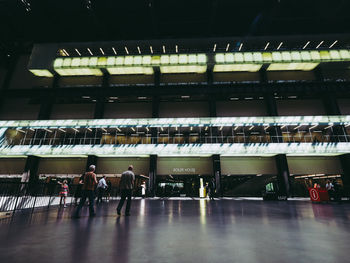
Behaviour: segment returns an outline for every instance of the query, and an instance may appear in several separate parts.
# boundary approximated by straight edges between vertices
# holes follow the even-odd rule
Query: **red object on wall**
[[[316,202],[329,201],[328,191],[324,188],[308,188],[311,201]]]

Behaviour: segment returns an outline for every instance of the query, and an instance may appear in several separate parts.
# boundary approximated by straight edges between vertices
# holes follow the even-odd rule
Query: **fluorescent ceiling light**
[[[30,69],[29,71],[36,76],[43,77],[53,77],[53,75],[49,70],[45,69]]]
[[[324,42],[325,41],[321,41],[316,47],[317,50]]]
[[[278,51],[282,46],[283,44],[283,42],[280,42],[279,46],[277,48]]]
[[[267,71],[277,71],[294,70],[300,70],[307,71],[312,70],[320,64],[318,63],[273,63],[272,65],[271,63],[267,69]]]
[[[330,48],[332,48],[338,41],[339,40],[335,40],[329,47]]]
[[[262,64],[231,64],[218,65],[218,64],[214,66],[213,71],[214,72],[228,72],[241,71],[256,72],[260,70],[262,66]]]
[[[91,50],[89,49],[91,48],[87,48],[88,51],[91,56],[93,56],[93,54]]]
[[[179,66],[160,66],[160,71],[162,74],[173,73],[205,73],[207,69],[207,66],[205,65],[201,66],[195,65],[181,65]]]
[[[310,43],[310,41],[308,41],[303,47],[302,49],[305,49]]]
[[[270,42],[267,42],[267,43],[264,48],[264,50],[268,50],[267,49],[270,44]]]
[[[111,75],[133,75],[140,74],[151,75],[154,73],[152,67],[145,67],[139,66],[141,67],[108,67],[107,70]]]

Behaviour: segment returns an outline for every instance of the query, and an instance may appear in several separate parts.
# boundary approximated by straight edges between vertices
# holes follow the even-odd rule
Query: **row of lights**
[[[316,49],[319,49],[324,43],[323,39],[316,47]],[[280,42],[276,49],[279,50],[283,46],[284,42]],[[334,46],[338,41],[339,40],[335,40],[328,48],[333,48]],[[306,48],[311,42],[312,41],[307,41],[305,45],[304,45],[302,49],[306,49]],[[270,41],[269,43],[268,41],[264,47],[264,50],[267,50],[270,45]],[[230,43],[229,42],[226,46],[225,51],[228,52],[230,47]],[[241,51],[243,46],[243,43],[240,43],[238,49],[238,51]],[[216,52],[217,46],[216,42],[213,47],[213,52]]]
[[[70,56],[66,49],[61,49],[59,53],[63,56]],[[127,55],[131,54],[130,53],[129,49],[125,46],[124,45],[124,50]],[[81,51],[78,50],[80,49],[75,48],[74,51],[80,56],[82,56]],[[86,49],[91,56],[95,56],[94,55],[91,49],[89,48]],[[105,55],[105,51],[103,48],[99,48],[100,53],[103,55]],[[142,54],[141,48],[138,46],[137,45],[137,50],[138,54]],[[149,46],[150,53],[153,54],[154,54],[154,50],[152,46]],[[117,49],[114,47],[111,48],[114,54],[117,55]],[[178,45],[175,45],[175,53],[178,53],[179,50]],[[162,50],[165,55],[166,51],[166,48],[163,44],[162,49]],[[98,53],[97,55],[99,55]]]
[[[302,48],[302,49],[306,49],[312,41],[307,41]],[[69,54],[66,49],[62,49],[63,55],[65,56],[69,56]],[[319,49],[324,43],[323,39],[316,47],[316,49]],[[280,42],[276,49],[279,50],[283,46],[284,42]],[[333,48],[334,46],[338,41],[339,40],[335,40],[328,48]],[[263,50],[267,50],[270,45],[270,42],[267,42]],[[241,51],[243,47],[243,43],[239,43],[238,51]],[[225,48],[226,52],[229,51],[230,45],[230,43],[228,43]],[[124,47],[125,53],[129,55],[129,50],[125,45]],[[152,46],[149,46],[150,52],[151,54],[155,54]],[[76,48],[75,47],[75,52],[80,56],[82,56],[80,51]],[[94,55],[90,48],[87,48],[87,50],[92,57]],[[162,45],[162,50],[164,54],[166,53],[166,49],[165,45]],[[115,55],[117,55],[117,51],[115,47],[112,47],[112,50]],[[141,49],[138,45],[137,48],[138,54],[142,54]],[[217,46],[216,42],[213,47],[213,52],[216,52]],[[99,48],[100,51],[102,55],[105,55],[105,51],[101,48]],[[175,52],[178,53],[178,45],[175,45]],[[23,0],[21,1],[25,1],[27,0]]]
[[[115,97],[113,96],[108,98],[108,102],[114,102],[114,101],[119,99],[119,97]],[[180,95],[181,99],[190,99],[190,96],[188,95]],[[240,100],[240,98],[238,97],[230,97],[229,100],[234,101]],[[149,98],[148,97],[142,96],[140,96],[136,97],[140,100],[144,100]],[[289,99],[297,99],[297,96],[292,95],[287,97]],[[253,97],[245,97],[242,99],[247,100],[252,100],[255,98]],[[82,96],[83,99],[91,99],[91,97],[89,96]],[[257,98],[260,100],[262,100],[265,98],[261,96]],[[96,100],[94,99],[91,101],[96,102]],[[281,98],[279,97],[274,97],[277,98]]]
[[[229,99],[232,101],[240,100],[240,98],[238,97],[230,97]],[[288,99],[297,99],[297,96],[295,95],[290,95],[292,96],[287,96]],[[247,100],[252,100],[255,98],[251,97],[245,97],[242,99]],[[276,99],[279,99],[283,97],[278,97],[277,94],[274,94]],[[261,96],[256,99],[262,100],[265,98]]]
[[[23,4],[27,12],[30,12],[31,10],[31,5],[29,1],[27,0],[21,0],[21,1]]]
[[[243,128],[243,132],[246,126],[234,125],[236,126],[230,127],[236,132],[239,128]],[[305,125],[299,125],[295,127],[292,129],[298,132],[300,128],[304,126]],[[310,131],[318,127],[318,125],[315,125],[307,129]],[[54,132],[53,131],[47,128],[41,128],[44,130],[50,133]],[[249,131],[251,131],[256,127],[260,127],[258,126],[253,126],[253,125],[248,128]],[[333,125],[330,125],[322,129],[326,130],[333,127]],[[73,130],[78,133],[81,131],[77,128],[70,128]],[[164,132],[164,130],[168,127],[159,127],[160,131]],[[67,131],[62,128],[58,128],[59,131],[66,133]],[[22,133],[26,133],[27,132],[21,129],[16,130]],[[219,131],[223,131],[224,126],[219,126]],[[100,129],[104,132],[107,132],[106,128],[101,127]],[[284,125],[280,128],[283,129],[290,126],[288,126],[288,125]],[[265,126],[264,129],[265,131],[272,126]],[[120,132],[122,131],[120,128],[116,127],[116,131]],[[87,127],[86,129],[91,132],[92,132],[92,128]],[[130,127],[130,129],[134,132],[136,131],[134,127]],[[208,126],[206,126],[205,128],[204,126],[204,131],[208,131]],[[177,131],[179,130],[177,126],[176,127],[172,127]],[[150,129],[147,127],[145,127],[145,128],[148,133]],[[193,126],[191,126],[189,131],[193,131]],[[34,129],[30,129],[30,130],[35,131]],[[138,126],[137,129],[139,128]],[[182,127],[185,128],[187,127]]]
[[[120,98],[118,97],[112,96],[108,98],[108,102],[114,102]],[[138,96],[137,99],[141,100],[145,100],[149,98],[145,96]],[[181,99],[188,99],[191,97],[188,95],[181,95]],[[91,97],[89,96],[82,96],[82,99],[91,99]],[[92,102],[96,102],[97,101],[96,99],[92,99]]]

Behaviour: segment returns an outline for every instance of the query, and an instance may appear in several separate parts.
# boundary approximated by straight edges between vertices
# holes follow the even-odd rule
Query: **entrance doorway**
[[[201,180],[203,183],[202,187],[204,188],[211,179],[213,177],[209,175],[196,175],[190,174],[192,175],[158,175],[156,182],[157,187],[156,190],[156,195],[160,197],[200,197]]]

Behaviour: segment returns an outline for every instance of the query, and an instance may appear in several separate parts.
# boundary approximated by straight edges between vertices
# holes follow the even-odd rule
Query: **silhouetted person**
[[[209,196],[210,200],[214,200],[215,188],[215,181],[213,177],[211,181],[210,181],[208,186],[209,190]]]
[[[128,170],[124,172],[123,173],[121,177],[120,183],[121,199],[118,205],[117,210],[117,214],[119,215],[121,214],[121,210],[125,201],[126,198],[128,198],[127,201],[125,213],[126,217],[130,215],[131,200],[133,187],[134,187],[135,176],[133,172],[133,166],[129,164]]]
[[[95,169],[95,165],[90,165],[89,167],[89,171],[85,173],[83,180],[83,181],[78,182],[83,184],[82,189],[82,197],[74,215],[77,219],[80,215],[80,211],[84,204],[87,198],[89,199],[89,215],[91,216],[95,216],[94,207],[94,195],[95,185],[98,183],[96,178],[96,174],[94,173]]]
[[[83,184],[82,183],[80,183],[84,181],[85,173],[85,171],[82,176],[79,179],[78,185],[76,187],[75,196],[74,194],[75,200],[75,205],[78,205],[78,202],[82,196],[82,188]]]

